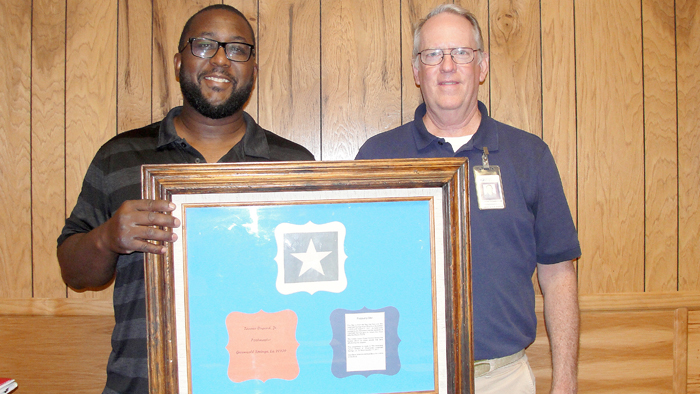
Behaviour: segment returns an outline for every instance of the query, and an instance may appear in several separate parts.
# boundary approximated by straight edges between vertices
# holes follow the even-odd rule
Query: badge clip
[[[474,166],[473,168],[478,204],[480,210],[505,209],[505,201],[501,175],[499,166],[495,165],[493,166],[489,164],[488,155],[489,155],[488,148],[484,146],[482,156],[482,166]]]

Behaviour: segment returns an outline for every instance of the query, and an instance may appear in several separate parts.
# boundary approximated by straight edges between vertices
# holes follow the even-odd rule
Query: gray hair
[[[442,13],[449,13],[464,17],[466,19],[471,23],[473,30],[473,35],[476,42],[477,48],[479,55],[478,61],[481,62],[484,47],[481,29],[479,24],[474,14],[467,10],[457,5],[451,4],[443,4],[433,9],[425,18],[420,20],[416,25],[414,29],[414,36],[413,59],[415,65],[418,58],[418,54],[420,50],[420,43],[421,45],[420,34],[424,24],[431,18]]]

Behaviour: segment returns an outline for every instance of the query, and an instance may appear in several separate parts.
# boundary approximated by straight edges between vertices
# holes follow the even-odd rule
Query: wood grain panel
[[[577,109],[579,180],[579,203],[578,226],[583,255],[579,262],[579,289],[582,294],[644,291],[644,170],[641,23],[641,7],[639,1],[586,0],[576,2],[575,24],[576,28]]]
[[[577,177],[576,112],[574,31],[574,1],[545,0],[540,2],[541,14],[542,72],[542,138],[549,146],[558,168],[566,197],[574,222],[577,223]],[[535,271],[533,278],[536,294],[541,294]]]
[[[0,297],[32,297],[31,214],[31,183],[30,134],[31,36],[31,3],[24,0],[10,0],[0,3],[0,27],[2,28],[5,45],[0,48],[0,57],[4,59],[0,68],[0,175],[3,185],[0,191]]]
[[[289,139],[301,144],[311,151],[316,158],[321,158],[320,136],[321,106],[321,92],[320,3],[316,1],[286,0],[268,0],[260,2],[259,41],[260,54],[258,58],[259,66],[258,88],[260,104],[259,119],[261,126]]]
[[[577,190],[576,101],[574,31],[574,5],[572,0],[542,0],[541,5],[542,53],[542,138],[549,145],[558,167],[569,206],[575,223],[577,219]]]
[[[538,0],[509,0],[507,1],[493,1],[489,3],[491,37],[490,50],[491,114],[495,119],[538,135],[542,137],[542,110],[541,95],[540,14]]]
[[[30,300],[0,300],[0,352],[4,357],[0,361],[0,368],[19,380],[22,389],[18,394],[54,392],[50,387],[54,387],[62,392],[97,393],[104,383],[104,368],[109,350],[109,337],[113,322],[111,302],[101,300],[42,299]],[[679,319],[677,311],[671,311],[615,312],[584,311],[582,315],[581,393],[658,393],[671,392],[674,366],[668,356],[683,346],[678,343],[678,332],[682,331],[683,319]],[[698,393],[700,385],[700,310],[687,311],[688,384],[688,393]],[[538,313],[538,332],[536,341],[527,351],[537,379],[539,393],[546,393],[550,384],[549,350],[542,314]],[[79,379],[75,391],[66,388],[67,383]],[[654,295],[639,295],[640,299],[654,297]],[[658,304],[663,309],[671,304]]]
[[[110,341],[111,332],[114,322],[112,317],[106,316],[51,317],[42,316],[0,316],[0,369],[4,376],[10,376],[18,382],[17,394],[67,393],[93,394],[101,391],[106,381],[106,365],[111,348]]]
[[[679,243],[679,290],[700,290],[700,197],[700,145],[700,112],[697,107],[700,99],[700,44],[700,3],[696,0],[676,0],[677,73],[678,91],[678,137],[679,155],[678,159],[679,189],[679,227],[678,231]]]
[[[260,36],[258,23],[259,17],[259,4],[258,0],[224,0],[223,3],[230,5],[236,8],[245,15],[252,27],[256,38],[256,43],[259,47],[259,38]],[[253,91],[249,100],[244,107],[245,111],[257,120],[259,116],[259,94],[258,81]],[[260,54],[255,55],[258,62],[259,60]]]
[[[150,0],[123,0],[119,2],[118,35],[118,80],[117,123],[119,132],[141,127],[153,122],[151,114],[151,84],[152,72],[151,68],[152,54],[152,4]]]
[[[581,314],[581,335],[579,365],[579,392],[586,393],[636,394],[643,393],[656,394],[673,392],[674,311],[652,311],[650,312],[589,312]],[[528,348],[527,353],[537,380],[537,393],[548,393],[551,385],[551,365],[548,342],[542,314],[538,314],[538,331],[536,341]]]
[[[152,68],[153,72],[152,87],[152,117],[155,121],[159,121],[174,107],[183,104],[179,84],[175,79],[173,58],[178,50],[178,41],[185,23],[194,13],[211,4],[221,3],[221,1],[211,0],[153,0],[152,4],[153,8],[153,35]]]
[[[371,0],[321,0],[322,78],[322,160],[353,159],[362,143],[370,136],[399,126],[401,121],[400,89],[401,85],[400,53],[399,0],[386,0],[378,2]]]
[[[111,300],[87,299],[51,298],[33,298],[11,299],[4,299],[0,298],[0,316],[113,316],[114,312]]]
[[[67,215],[65,204],[65,169],[64,165],[65,149],[65,25],[66,3],[62,0],[36,0],[33,7],[32,40],[32,207],[33,223],[32,227],[33,297],[66,297],[66,287],[61,278],[59,265],[56,256],[56,239],[60,233]]]
[[[687,394],[687,373],[688,343],[688,308],[680,308],[674,311],[674,360],[673,383],[674,394]]]
[[[672,393],[674,321],[674,311],[657,312],[621,313],[614,312],[595,314],[582,319],[581,332],[580,372],[579,377],[581,392],[600,392],[604,389],[612,393]],[[645,373],[640,376],[640,370]]]
[[[645,291],[669,291],[678,289],[677,231],[678,205],[677,148],[675,42],[675,19],[674,0],[644,0],[642,4],[643,24],[644,71],[645,163]]]
[[[118,9],[116,0],[68,0],[66,11],[66,195],[66,213],[70,213],[75,205],[87,169],[94,155],[101,145],[116,134],[116,112],[117,76],[116,65],[117,17]],[[78,297],[95,297],[107,299],[111,298],[112,291],[93,292],[89,291],[78,293],[69,290],[69,296]]]
[[[696,292],[672,292],[656,293],[644,292],[642,293],[619,293],[599,294],[579,295],[579,305],[581,311],[626,311],[630,312],[637,311],[664,310],[675,310],[679,308],[700,309],[700,293]],[[542,311],[543,301],[542,297],[536,297],[536,311]]]
[[[696,310],[688,312],[688,341],[687,374],[688,378],[687,385],[687,393],[692,394],[700,393],[700,310]]]
[[[490,31],[489,2],[480,0],[455,0],[454,3],[459,5],[473,13],[476,17],[480,25],[482,32],[482,37],[484,44],[484,51],[490,54]],[[484,82],[480,86],[478,95],[478,99],[484,103],[489,111],[491,107],[490,86],[491,75],[489,74]]]

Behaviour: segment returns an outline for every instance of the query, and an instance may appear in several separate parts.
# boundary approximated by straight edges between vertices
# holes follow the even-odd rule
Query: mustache
[[[203,72],[197,75],[197,81],[200,82],[205,77],[212,74],[215,74],[226,77],[228,79],[235,85],[233,86],[237,86],[238,82],[237,78],[230,74],[226,68],[223,68],[219,67],[205,72]]]

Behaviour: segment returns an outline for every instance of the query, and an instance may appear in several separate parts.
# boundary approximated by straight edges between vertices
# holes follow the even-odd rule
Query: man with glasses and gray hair
[[[415,28],[413,59],[414,78],[421,91],[424,103],[417,107],[413,121],[370,138],[359,150],[356,159],[381,159],[435,157],[465,157],[469,159],[474,349],[476,394],[507,393],[535,393],[535,380],[524,351],[535,339],[536,331],[535,297],[532,276],[536,268],[544,300],[545,323],[550,342],[552,365],[552,393],[575,393],[577,389],[577,367],[579,332],[577,277],[573,262],[581,253],[576,231],[553,157],[548,147],[539,137],[489,118],[486,106],[477,99],[479,86],[487,77],[490,57],[485,53],[480,28],[475,16],[457,5],[447,4],[435,8]]]
[[[167,201],[141,199],[140,169],[142,164],[200,163],[258,161],[314,160],[313,155],[305,148],[261,128],[242,108],[251,95],[257,73],[254,33],[250,24],[240,11],[230,6],[218,4],[201,9],[187,21],[181,36],[178,53],[174,57],[174,69],[184,97],[183,106],[172,109],[162,121],[118,135],[101,147],[88,169],[79,198],[58,240],[58,257],[63,279],[73,289],[102,289],[114,281],[115,326],[112,336],[112,349],[107,368],[107,381],[103,393],[148,393],[148,382],[144,268],[144,252],[162,254],[168,248],[148,241],[174,242],[177,238],[170,229],[180,226],[179,221],[168,214],[176,207]]]

